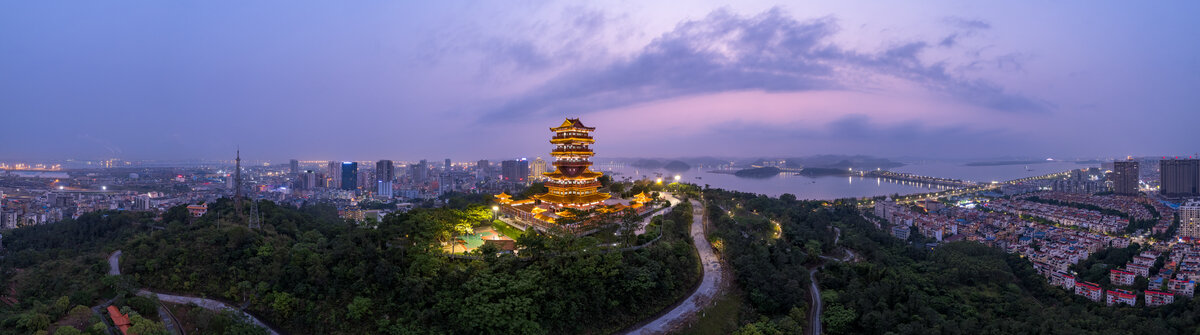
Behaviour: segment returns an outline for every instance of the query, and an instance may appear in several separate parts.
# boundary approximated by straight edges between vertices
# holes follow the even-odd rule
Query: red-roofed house
[[[1168,283],[1168,291],[1175,294],[1189,297],[1193,297],[1195,282],[1188,280],[1170,279]]]
[[[1133,285],[1136,275],[1135,273],[1118,269],[1110,269],[1110,281],[1115,285],[1125,286],[1129,286]]]
[[[1137,297],[1132,291],[1117,289],[1112,290],[1107,290],[1107,305],[1111,306],[1115,304],[1126,304],[1133,307],[1136,303]]]
[[[1151,290],[1144,291],[1147,306],[1159,306],[1169,304],[1174,301],[1174,295],[1170,293]]]
[[[1077,282],[1075,292],[1078,295],[1084,296],[1090,300],[1098,302],[1102,300],[1103,294],[1103,290],[1096,284],[1088,282]]]
[[[119,328],[122,334],[128,334],[128,330],[131,326],[131,322],[128,316],[121,313],[117,307],[110,304],[107,308],[109,315],[112,320],[114,325]]]
[[[1057,286],[1064,288],[1066,290],[1070,291],[1074,290],[1075,286],[1075,277],[1062,272],[1053,272],[1050,277],[1051,284]]]

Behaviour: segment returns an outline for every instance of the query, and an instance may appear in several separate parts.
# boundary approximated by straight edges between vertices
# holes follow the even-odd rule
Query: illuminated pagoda
[[[551,155],[556,159],[553,165],[556,171],[543,173],[547,180],[544,184],[550,192],[535,196],[544,203],[556,209],[570,208],[586,210],[598,205],[602,205],[611,196],[607,193],[596,192],[601,185],[598,179],[603,173],[593,171],[589,169],[592,164],[589,159],[595,154],[588,146],[596,141],[589,135],[596,128],[586,126],[578,119],[566,119],[561,125],[550,129],[556,134],[549,141],[557,147],[551,151]]]

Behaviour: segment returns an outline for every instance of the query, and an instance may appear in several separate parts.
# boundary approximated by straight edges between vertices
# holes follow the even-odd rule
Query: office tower
[[[379,160],[376,165],[375,177],[376,185],[376,194],[380,197],[388,199],[393,198],[393,192],[394,168],[393,161],[389,160]]]
[[[452,163],[451,159],[447,158],[444,162],[445,170],[443,170],[447,172],[451,171],[452,167]]]
[[[534,181],[539,181],[544,179],[545,177],[543,174],[547,172],[547,162],[540,157],[537,157],[531,165],[531,170],[529,180]]]
[[[300,172],[299,167],[299,161],[294,159],[293,159],[289,161],[290,167],[290,173],[292,176],[296,176]]]
[[[1196,159],[1164,159],[1160,161],[1160,193],[1164,196],[1172,198],[1193,197],[1200,196],[1200,160]]]
[[[340,162],[330,161],[327,168],[326,175],[327,180],[325,187],[332,189],[337,189],[341,188],[341,183],[342,177],[341,172],[342,170]]]
[[[341,190],[354,190],[357,188],[358,180],[358,170],[356,162],[341,162]]]
[[[1113,193],[1123,195],[1136,195],[1140,192],[1138,191],[1139,181],[1139,171],[1138,162],[1133,160],[1119,161],[1114,162],[1114,169],[1111,176]]]
[[[1200,201],[1195,200],[1191,200],[1179,208],[1180,223],[1179,230],[1179,235],[1185,237],[1200,238]]]

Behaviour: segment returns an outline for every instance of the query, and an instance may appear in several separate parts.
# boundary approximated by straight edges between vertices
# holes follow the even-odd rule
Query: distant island
[[[687,171],[691,169],[690,165],[686,163],[681,161],[676,160],[666,163],[662,168],[668,171],[675,172],[682,172]]]
[[[740,170],[735,172],[734,175],[739,177],[748,178],[767,178],[772,177],[777,175],[782,171],[778,168],[774,167],[761,167],[759,168],[752,168]]]
[[[1019,165],[1041,164],[1043,163],[1051,162],[1052,161],[1041,160],[1031,160],[1027,161],[996,161],[974,162],[966,163],[965,166],[996,166]]]

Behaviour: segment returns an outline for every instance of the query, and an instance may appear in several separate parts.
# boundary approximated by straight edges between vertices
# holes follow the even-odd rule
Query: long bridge
[[[913,194],[900,196],[894,199],[897,203],[911,203],[926,200],[931,200],[943,197],[955,196],[972,193],[996,189],[1006,185],[1012,185],[1035,180],[1064,178],[1069,175],[1069,171],[1053,173],[1042,175],[1015,179],[1002,182],[980,183],[975,183],[971,186],[926,193]],[[865,197],[859,199],[858,205],[868,207],[873,206],[875,201],[875,197]]]
[[[967,188],[980,186],[981,184],[977,182],[946,178],[924,176],[908,173],[902,173],[883,170],[875,170],[873,171],[864,171],[852,172],[852,174],[858,174],[859,176],[885,179],[899,181],[903,181],[920,183],[943,186],[962,188]]]

